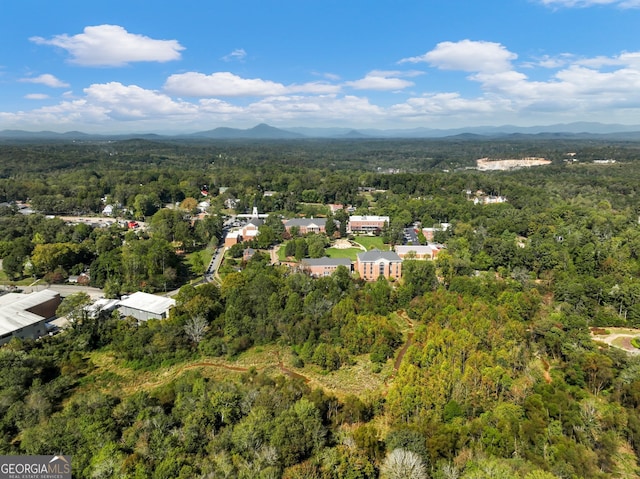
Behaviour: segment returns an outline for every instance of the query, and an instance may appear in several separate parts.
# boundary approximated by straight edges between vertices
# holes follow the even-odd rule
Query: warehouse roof
[[[39,305],[58,297],[59,293],[49,289],[28,294],[14,293],[9,293],[0,297],[0,336],[8,334],[46,319],[39,315],[28,311]]]
[[[164,313],[176,304],[176,300],[169,298],[155,295],[143,292],[137,292],[120,301],[119,306],[122,306],[160,315]]]

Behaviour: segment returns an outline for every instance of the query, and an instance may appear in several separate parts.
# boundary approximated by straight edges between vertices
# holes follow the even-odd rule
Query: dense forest
[[[36,341],[12,341],[0,349],[0,454],[71,454],[75,477],[100,478],[525,478],[530,479],[640,477],[640,356],[597,340],[597,335],[619,327],[640,329],[640,144],[578,140],[539,140],[530,137],[507,140],[302,140],[262,142],[148,142],[0,143],[0,255],[5,283],[19,286],[36,278],[52,283],[84,271],[110,297],[137,290],[153,292],[180,287],[170,319],[141,322],[115,315],[93,316],[85,314],[86,294],[68,296],[60,308],[74,321],[64,333]],[[295,256],[297,247],[320,250],[345,231],[339,227],[327,238],[287,238],[279,217],[329,215],[328,203],[352,204],[355,214],[389,215],[385,239],[393,243],[409,225],[452,224],[436,238],[446,247],[434,261],[404,260],[402,280],[365,282],[341,267],[330,277],[317,278],[283,265],[271,265],[265,249],[284,240]],[[204,273],[206,251],[221,241],[225,214],[250,212],[253,206],[271,214],[253,245],[259,251],[249,260],[235,260],[217,283],[189,284]],[[99,216],[106,204],[115,205],[119,218],[146,222],[144,231],[69,224],[57,216]],[[547,157],[549,166],[483,173],[474,169],[476,158],[518,158]],[[477,204],[469,200],[478,192],[506,197],[504,204]],[[195,206],[206,188],[210,205],[207,216],[197,220]],[[19,207],[26,201],[36,213],[23,216]],[[344,221],[343,211],[331,218]]]

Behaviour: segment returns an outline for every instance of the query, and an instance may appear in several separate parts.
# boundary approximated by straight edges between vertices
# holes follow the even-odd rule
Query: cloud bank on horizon
[[[106,22],[79,26],[80,18],[69,17],[65,34],[54,20],[33,22],[28,18],[30,0],[12,8],[23,12],[22,24],[1,34],[4,42],[23,46],[0,58],[0,129],[12,129],[101,132],[194,131],[224,126],[247,127],[264,122],[277,126],[342,126],[360,128],[451,127],[510,124],[523,126],[578,121],[637,124],[640,111],[640,45],[619,21],[623,18],[631,25],[640,19],[640,0],[504,0],[505,17],[498,21],[492,12],[469,11],[465,20],[458,15],[459,5],[427,7],[416,1],[412,12],[372,11],[379,24],[358,25],[358,9],[353,9],[352,31],[336,28],[323,29],[290,23],[315,15],[292,1],[287,3],[287,21],[279,19],[283,11],[271,11],[269,19],[259,10],[248,19],[235,11],[215,12],[219,17],[242,18],[248,28],[241,23],[208,28],[196,19],[202,13],[195,9],[188,22],[174,21],[176,12],[166,11],[158,29],[143,18],[150,12],[126,10],[126,1],[114,0],[110,13],[95,11],[95,18],[122,16],[122,24]],[[271,21],[288,25],[284,32],[266,27]],[[419,14],[434,28],[421,32]],[[457,19],[456,28],[437,25]],[[479,28],[493,21],[502,28]],[[24,36],[25,30],[51,32]],[[384,24],[384,13],[392,18]]]

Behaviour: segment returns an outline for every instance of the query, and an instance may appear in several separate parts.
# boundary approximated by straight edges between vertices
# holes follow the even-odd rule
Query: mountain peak
[[[219,139],[289,139],[304,138],[305,136],[301,134],[277,128],[264,123],[261,123],[249,129],[240,129],[225,127],[221,127],[206,131],[200,132],[193,135],[196,136]]]

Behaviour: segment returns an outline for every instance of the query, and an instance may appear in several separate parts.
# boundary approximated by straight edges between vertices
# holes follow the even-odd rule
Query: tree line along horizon
[[[13,207],[0,207],[0,255],[6,276],[67,274],[91,267],[91,282],[113,295],[135,288],[160,291],[203,273],[204,248],[221,240],[221,215],[191,223],[182,211],[160,206],[199,197],[202,184],[210,185],[212,212],[223,212],[226,196],[237,198],[239,208],[307,216],[318,215],[321,203],[352,204],[358,213],[390,216],[388,239],[417,220],[426,226],[445,221],[452,225],[439,239],[448,247],[432,262],[405,260],[401,281],[364,283],[340,267],[332,277],[313,279],[302,273],[270,266],[262,253],[225,271],[221,285],[182,286],[171,319],[139,324],[110,317],[91,318],[81,313],[82,296],[62,303],[77,319],[67,333],[36,342],[17,340],[0,349],[3,376],[0,389],[0,453],[47,454],[53,449],[73,454],[78,477],[380,477],[489,478],[609,477],[638,474],[640,451],[640,363],[637,357],[593,341],[588,328],[640,327],[640,167],[637,144],[590,141],[434,141],[150,142],[134,140],[110,143],[0,144],[0,202],[26,200],[46,214],[98,212],[106,196],[149,221],[143,235],[115,227],[70,226],[41,214],[22,216]],[[92,361],[107,355],[124,370],[151,371],[210,358],[234,359],[264,347],[277,347],[295,370],[325,376],[361,367],[382,386],[366,394],[334,394],[289,377],[256,370],[214,381],[196,370],[138,392],[105,386],[125,382]],[[552,160],[551,166],[503,172],[470,171],[474,157],[543,156]],[[504,195],[508,203],[476,206],[465,197],[468,190]],[[282,241],[282,222],[269,217],[263,242]],[[590,158],[616,158],[616,164],[592,164]],[[309,236],[307,246],[320,253],[317,237]],[[584,161],[563,162],[568,150]],[[376,190],[362,194],[363,185]],[[185,254],[175,254],[179,243]]]

